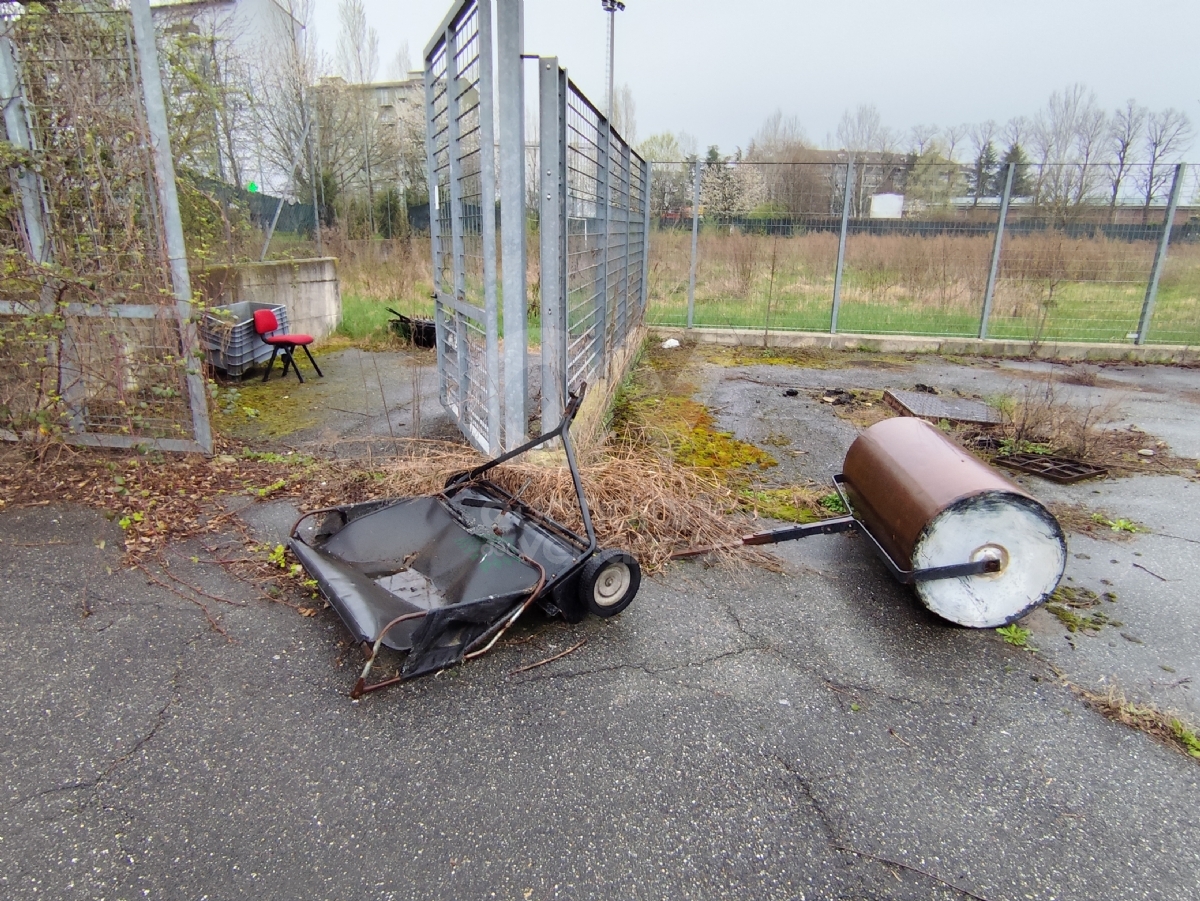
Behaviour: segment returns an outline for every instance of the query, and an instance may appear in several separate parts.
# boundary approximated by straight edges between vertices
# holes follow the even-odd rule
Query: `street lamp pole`
[[[611,125],[614,111],[614,73],[615,51],[615,13],[625,9],[625,3],[620,0],[601,0],[602,7],[609,15],[608,44],[607,73],[607,100],[606,115]]]

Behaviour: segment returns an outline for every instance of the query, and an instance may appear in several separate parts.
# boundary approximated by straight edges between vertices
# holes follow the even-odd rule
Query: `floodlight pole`
[[[607,98],[606,117],[611,124],[613,120],[614,104],[614,76],[615,54],[615,13],[625,9],[625,3],[620,0],[601,0],[603,10],[609,14],[608,40],[607,77]]]

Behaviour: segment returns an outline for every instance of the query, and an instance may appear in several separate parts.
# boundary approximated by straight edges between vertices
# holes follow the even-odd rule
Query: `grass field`
[[[1136,329],[1153,260],[1153,244],[1070,238],[1051,232],[1044,235],[1015,237],[1005,241],[989,326],[991,337],[1042,340],[1125,342]],[[853,236],[848,241],[838,320],[838,331],[886,334],[969,336],[978,334],[992,243],[986,236]],[[694,323],[699,326],[824,331],[830,328],[837,241],[835,234],[816,234],[788,237],[705,234],[700,239]],[[1149,341],[1200,344],[1200,246],[1173,245],[1163,274]],[[652,235],[649,320],[658,325],[686,324],[690,234],[661,232]]]
[[[1054,231],[1032,236],[1006,237],[988,332],[992,338],[1126,343],[1137,327],[1155,250],[1153,243],[1070,238]],[[890,236],[851,235],[848,241],[838,320],[839,332],[944,336],[977,336],[993,239],[983,235]],[[699,326],[828,332],[830,328],[837,236],[826,233],[782,237],[708,233],[701,234],[694,323]],[[409,316],[432,316],[429,238],[415,237],[408,241],[351,242],[339,250],[344,309],[342,335],[356,340],[385,334],[389,306]],[[1164,269],[1148,341],[1200,345],[1200,245],[1173,244]],[[648,322],[663,325],[685,325],[690,257],[690,233],[655,230],[651,237]],[[530,252],[530,299],[538,297],[536,251]],[[529,325],[535,344],[540,330],[535,318]]]

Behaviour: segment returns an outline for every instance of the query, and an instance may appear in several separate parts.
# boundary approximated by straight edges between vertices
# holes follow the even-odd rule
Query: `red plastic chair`
[[[304,334],[287,334],[279,335],[271,334],[279,329],[278,319],[273,311],[268,309],[261,309],[254,312],[254,321],[255,329],[264,342],[274,348],[263,378],[263,383],[268,380],[277,355],[282,353],[284,362],[283,373],[284,378],[290,365],[301,383],[304,382],[294,356],[294,351],[297,347],[302,348],[320,378],[323,374],[306,346],[314,341],[312,336]]]

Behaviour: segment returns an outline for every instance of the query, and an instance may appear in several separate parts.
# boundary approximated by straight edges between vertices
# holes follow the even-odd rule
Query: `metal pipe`
[[[693,183],[691,258],[690,263],[687,316],[686,326],[689,330],[693,328],[694,320],[695,289],[698,258],[698,243],[699,213],[701,190],[701,163],[697,157],[695,164]]]
[[[854,158],[852,154],[847,163],[846,181],[843,202],[837,259],[836,265],[832,304],[830,334],[836,334],[838,329],[838,320],[840,305],[841,287],[844,265],[846,244],[854,176]]]
[[[1181,163],[1176,166],[1168,203],[1163,229],[1157,249],[1140,317],[1135,343],[1140,346],[1145,342],[1152,319],[1159,282],[1168,253],[1170,238],[1177,209],[1185,168],[1185,164]]]
[[[1016,167],[1016,163],[1008,163],[1007,170],[995,236],[993,250],[985,292],[979,331],[979,337],[983,339],[987,338],[988,325],[991,313],[995,286],[998,274],[1002,243]]]
[[[523,443],[527,433],[527,288],[524,103],[523,32],[523,0],[497,0],[497,66],[501,224],[501,259],[504,332],[504,448],[509,451]]]
[[[465,205],[462,197],[461,116],[461,90],[458,55],[461,43],[459,35],[451,22],[445,34],[447,129],[449,176],[452,269],[454,274],[453,297],[459,301],[466,301],[466,260],[464,230]],[[468,330],[462,310],[454,309],[453,320],[455,327],[455,348],[457,384],[457,396],[454,400],[459,428],[464,434],[469,435],[468,401],[470,396]]]
[[[541,356],[542,388],[541,414],[543,425],[560,419],[566,400],[567,335],[565,234],[565,166],[564,79],[556,57],[539,58],[540,120],[540,205],[539,222],[541,285],[542,352]]]
[[[212,453],[212,439],[205,386],[199,367],[200,353],[185,242],[182,225],[153,24],[148,0],[131,0],[130,9],[138,58],[146,115],[163,223],[166,248],[177,312],[195,442],[207,453]]]
[[[605,365],[609,294],[609,272],[611,233],[610,223],[612,216],[612,130],[611,120],[605,117],[598,117],[597,128],[598,141],[597,176],[598,213],[602,220],[598,234],[602,244],[599,255],[601,261],[596,285],[593,322],[595,331],[593,346],[594,371],[597,377],[602,377]]]
[[[608,38],[607,71],[607,99],[606,116],[611,122],[613,115],[615,52],[615,12],[625,10],[625,4],[619,0],[601,0],[602,7],[608,14],[609,19]]]
[[[502,419],[499,332],[499,300],[497,291],[496,178],[495,154],[496,150],[494,109],[495,99],[492,47],[491,2],[478,4],[478,64],[480,223],[485,329],[485,393],[488,453],[495,454],[501,450]]]
[[[3,100],[3,115],[8,141],[15,147],[32,153],[35,149],[28,118],[28,113],[20,81],[15,46],[7,33],[0,35],[0,96]],[[40,178],[35,170],[22,167],[16,171],[16,180],[22,203],[22,221],[28,242],[30,256],[36,264],[50,263],[51,249],[46,222],[48,218],[44,190]]]

